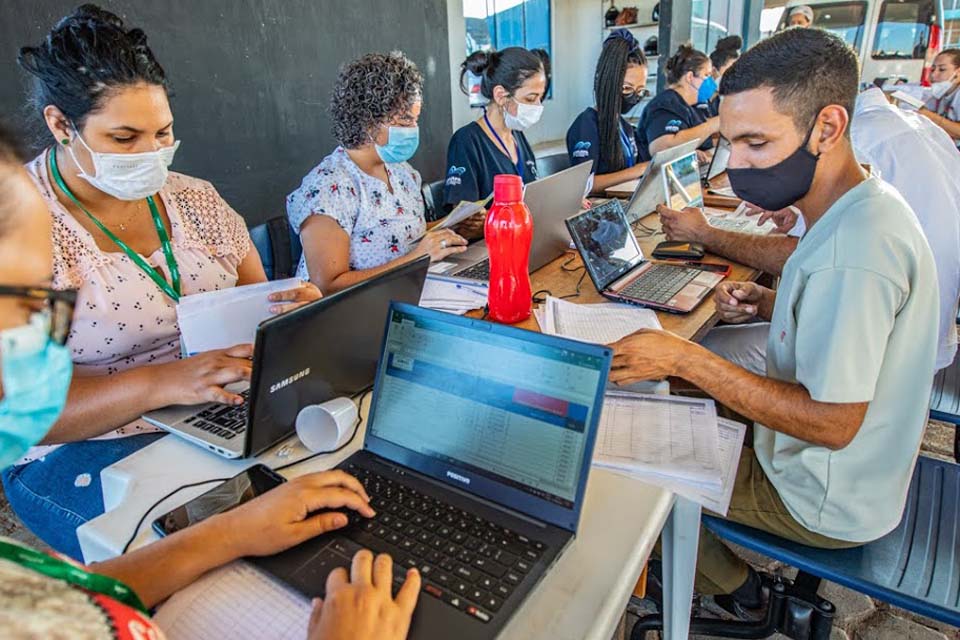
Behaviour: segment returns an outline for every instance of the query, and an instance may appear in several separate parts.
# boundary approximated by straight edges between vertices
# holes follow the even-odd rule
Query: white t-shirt
[[[894,188],[873,176],[843,195],[805,234],[784,267],[773,311],[767,346],[767,374],[769,378],[802,385],[815,401],[826,403],[869,403],[862,425],[850,444],[836,451],[756,425],[754,447],[761,466],[794,518],[808,529],[833,538],[854,542],[872,541],[893,530],[899,522],[925,426],[937,344],[937,292],[931,284],[936,271],[930,248],[910,208]]]
[[[958,300],[960,296],[960,155],[949,137],[942,129],[918,114],[901,110],[889,104],[880,89],[871,89],[859,95],[851,126],[851,135],[855,153],[859,161],[868,165],[885,181],[897,189],[913,210],[930,245],[936,264],[940,300],[937,369],[951,365],[957,350],[956,320]],[[802,216],[789,235],[799,237],[806,231]]]

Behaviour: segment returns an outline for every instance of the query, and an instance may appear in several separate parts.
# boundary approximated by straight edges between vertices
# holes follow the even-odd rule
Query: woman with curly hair
[[[326,293],[337,291],[428,254],[434,262],[465,250],[466,240],[448,229],[424,234],[426,227],[420,175],[408,163],[419,143],[418,121],[422,104],[422,76],[414,64],[399,51],[388,54],[368,54],[340,68],[330,105],[334,136],[340,145],[304,177],[299,188],[287,197],[286,205],[290,224],[300,235],[304,250],[297,276],[309,279]]]
[[[241,404],[244,399],[224,386],[249,378],[252,344],[183,358],[175,305],[182,296],[266,281],[264,269],[242,219],[208,182],[168,170],[177,149],[164,69],[156,59],[142,30],[127,28],[119,17],[94,5],[84,5],[58,22],[39,45],[21,48],[17,63],[34,80],[30,106],[42,122],[44,151],[26,166],[52,217],[53,288],[78,290],[77,310],[67,344],[75,368],[66,407],[40,446],[3,472],[3,481],[10,504],[31,530],[56,549],[80,558],[75,528],[104,511],[99,471],[162,436],[159,430],[137,420],[144,413],[173,404]],[[273,308],[277,312],[321,296],[310,284],[284,293]]]

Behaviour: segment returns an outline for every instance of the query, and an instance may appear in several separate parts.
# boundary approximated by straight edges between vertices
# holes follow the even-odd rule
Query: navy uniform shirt
[[[600,147],[598,113],[594,107],[589,107],[578,116],[567,131],[566,138],[567,151],[572,165],[580,164],[588,160],[594,160],[594,173],[599,174],[612,173],[616,171],[600,158]],[[629,141],[631,153],[635,159],[634,164],[650,160],[646,145],[640,146],[637,139],[637,133],[631,125],[621,116],[620,121],[621,126],[622,140]],[[627,160],[628,154],[624,152],[624,159]]]
[[[672,89],[666,89],[653,98],[646,107],[641,117],[638,127],[638,139],[642,148],[649,149],[649,143],[664,135],[675,134],[682,130],[694,127],[704,123],[710,117],[707,110],[687,104],[680,94]],[[711,149],[713,145],[712,139],[708,137],[698,149],[705,150]]]
[[[444,187],[443,204],[446,213],[462,201],[474,202],[485,198],[492,193],[494,176],[500,174],[518,175],[517,166],[494,141],[490,139],[477,122],[472,122],[456,131],[450,141],[447,154],[447,174]],[[514,131],[513,134],[523,171],[521,176],[524,184],[534,181],[538,178],[535,156],[531,147],[522,132]]]

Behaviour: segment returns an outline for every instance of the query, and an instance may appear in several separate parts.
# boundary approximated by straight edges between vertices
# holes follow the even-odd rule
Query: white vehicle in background
[[[795,0],[790,0],[782,14],[777,30],[785,28],[791,7],[806,5],[812,9],[814,15],[813,26],[839,34],[857,51],[861,61],[861,81],[866,84],[902,81],[927,84],[931,66],[936,55],[940,50],[943,36],[944,16],[942,0]]]

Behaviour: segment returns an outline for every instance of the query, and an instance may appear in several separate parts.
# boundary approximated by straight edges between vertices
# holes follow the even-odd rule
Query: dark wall
[[[143,28],[171,83],[176,136],[183,141],[172,169],[211,181],[234,208],[252,225],[284,212],[284,196],[299,185],[302,176],[334,148],[327,112],[329,93],[340,64],[369,51],[403,50],[419,67],[425,76],[424,110],[421,119],[421,148],[412,162],[426,181],[441,178],[451,129],[450,78],[445,0],[101,0],[100,5],[122,16],[128,25]],[[27,83],[15,60],[18,47],[38,43],[58,19],[81,4],[83,0],[0,0],[0,113],[16,122],[25,116],[22,106]]]

